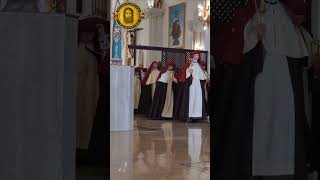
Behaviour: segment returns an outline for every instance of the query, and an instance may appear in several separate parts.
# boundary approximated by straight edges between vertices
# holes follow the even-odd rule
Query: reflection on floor
[[[210,137],[209,126],[208,122],[187,124],[183,122],[169,121],[156,121],[144,119],[140,116],[136,116],[135,121],[135,127],[134,131],[128,132],[111,132],[110,139],[110,170],[111,180],[210,180]]]

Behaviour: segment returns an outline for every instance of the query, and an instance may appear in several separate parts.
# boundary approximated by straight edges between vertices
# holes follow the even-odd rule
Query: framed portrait
[[[169,18],[168,23],[169,21],[168,43],[168,47],[171,48],[184,48],[185,42],[185,19],[186,11],[185,13],[186,8],[186,4],[184,3],[180,3],[182,4],[179,4],[169,7]]]

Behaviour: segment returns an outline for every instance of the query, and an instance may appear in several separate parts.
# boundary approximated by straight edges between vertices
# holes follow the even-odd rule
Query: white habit
[[[203,100],[202,94],[202,90],[200,81],[202,80],[206,80],[206,76],[204,72],[198,62],[192,62],[188,69],[187,68],[186,78],[188,78],[192,75],[192,79],[192,83],[189,88],[189,117],[192,118],[199,118],[203,116],[203,112],[202,108],[203,104],[202,100]],[[188,70],[192,69],[192,73],[191,75],[190,71]]]
[[[252,28],[261,21],[266,24],[266,31],[262,40],[265,51],[263,71],[257,76],[255,84],[254,120],[253,135],[252,170],[254,176],[294,175],[295,145],[295,110],[294,97],[288,64],[287,57],[296,58],[301,58],[309,55],[302,38],[298,30],[293,24],[284,7],[278,0],[272,0],[272,4],[265,3],[266,11],[261,18],[256,15],[247,25],[244,36],[246,41],[245,46],[245,52],[254,47],[257,41],[256,34],[252,34]]]

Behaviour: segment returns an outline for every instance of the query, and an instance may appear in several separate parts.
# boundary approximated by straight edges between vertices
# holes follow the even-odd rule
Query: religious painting
[[[186,15],[185,8],[186,7],[185,3],[180,3],[182,4],[179,4],[169,7],[169,28],[168,37],[169,35],[168,43],[170,48],[184,48],[185,40],[185,13]]]

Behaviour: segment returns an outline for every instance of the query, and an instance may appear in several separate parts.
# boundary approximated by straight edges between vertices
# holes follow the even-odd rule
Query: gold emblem
[[[113,14],[114,15],[114,19],[122,28],[127,29],[132,29],[136,28],[140,24],[144,17],[144,13],[139,6],[133,3],[128,3],[130,2],[121,4]]]

